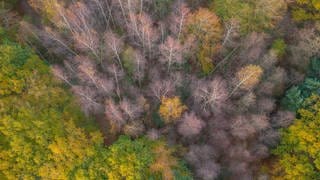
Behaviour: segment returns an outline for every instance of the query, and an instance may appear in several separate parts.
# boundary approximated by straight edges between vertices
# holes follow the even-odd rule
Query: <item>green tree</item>
[[[304,108],[299,110],[297,118],[294,122],[289,128],[282,131],[282,138],[280,144],[273,152],[278,156],[278,162],[274,165],[272,173],[275,179],[319,179],[320,177],[320,109],[320,96],[316,95],[313,95],[305,101]]]
[[[320,20],[320,1],[318,0],[297,0],[293,6],[292,15],[294,19],[294,20],[298,21],[313,20]]]
[[[71,95],[67,90],[63,88],[60,82],[53,77],[48,66],[29,50],[12,43],[7,42],[0,45],[0,179],[122,179],[144,179],[152,176],[150,169],[152,164],[155,163],[157,149],[168,148],[164,144],[142,138],[133,141],[127,137],[122,137],[108,148],[104,148],[102,136],[90,119],[85,117]],[[171,170],[170,167],[164,170]]]
[[[286,50],[286,44],[284,40],[282,39],[277,39],[273,42],[271,50],[272,48],[273,52],[274,50],[275,52],[278,57],[282,57],[285,54]]]
[[[283,0],[213,0],[212,7],[213,11],[220,17],[225,21],[227,21],[233,18],[239,21],[241,25],[241,33],[245,34],[253,31],[260,32],[274,27],[275,23],[285,14],[286,10],[286,2]]]
[[[152,14],[153,14],[158,18],[160,19],[164,17],[170,13],[172,2],[173,4],[173,0],[154,0],[153,2],[152,0],[151,10],[153,11]]]
[[[165,123],[170,123],[174,122],[178,119],[180,118],[183,113],[187,108],[185,105],[183,105],[179,97],[175,96],[176,97],[169,98],[163,97],[161,100],[161,104],[159,108],[159,112],[160,116],[164,119]]]
[[[154,160],[154,155],[152,152],[152,142],[144,138],[133,141],[127,136],[121,136],[118,141],[113,144],[109,149],[107,157],[107,164],[109,170],[107,174],[109,180],[125,179],[131,180],[146,179],[149,174],[149,167]]]
[[[291,88],[287,91],[285,96],[282,100],[281,103],[284,108],[289,110],[291,111],[295,111],[301,108],[303,101],[312,95],[314,93],[320,95],[320,73],[319,75],[320,69],[320,59],[318,58],[313,58],[310,63],[309,69],[307,75],[308,75],[304,82],[298,85]]]
[[[45,64],[29,50],[12,43],[0,44],[0,137],[1,141],[0,152],[0,174],[9,179],[24,179],[45,178],[52,179],[56,178],[61,179],[69,179],[73,177],[78,176],[80,172],[87,172],[86,177],[95,178],[101,177],[99,172],[105,170],[103,163],[94,173],[88,174],[94,170],[90,167],[99,163],[94,161],[103,151],[96,151],[103,148],[102,136],[90,122],[89,120],[84,117],[75,103],[72,97],[51,74],[49,67]],[[103,155],[99,158],[103,159]]]
[[[214,65],[212,59],[217,52],[220,48],[220,42],[222,35],[222,28],[220,23],[220,19],[212,12],[205,8],[201,8],[194,13],[190,13],[186,19],[186,23],[184,31],[187,36],[193,36],[196,41],[197,45],[197,50],[196,54],[198,62],[201,66],[202,71],[204,74],[208,74],[213,71]]]

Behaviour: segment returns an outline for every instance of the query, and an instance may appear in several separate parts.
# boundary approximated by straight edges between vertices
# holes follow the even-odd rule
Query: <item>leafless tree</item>
[[[125,134],[130,136],[133,137],[137,138],[138,136],[142,135],[145,130],[145,128],[142,122],[140,121],[133,121],[129,123],[124,126],[124,130],[123,130]]]
[[[128,24],[127,29],[129,35],[133,43],[135,43],[138,47],[142,48],[143,52],[149,52],[149,56],[152,51],[155,42],[158,40],[159,36],[158,30],[154,28],[152,20],[147,14],[143,13],[137,14],[131,13],[130,15],[129,13],[130,20]]]
[[[274,65],[278,62],[279,58],[277,56],[276,52],[274,50],[270,50],[269,52],[264,55],[261,59],[261,63],[260,63],[263,68],[265,69],[269,69],[274,66],[276,66]]]
[[[273,127],[276,128],[285,128],[289,126],[293,121],[295,117],[295,113],[288,111],[279,111],[274,115],[276,116],[273,116],[271,120],[272,124]]]
[[[134,120],[140,116],[142,112],[142,107],[138,106],[138,104],[130,102],[128,99],[124,98],[121,102],[120,100],[120,105],[119,103],[120,108],[125,116],[126,118],[126,119],[130,120]]]
[[[257,100],[257,107],[256,109],[261,113],[267,113],[267,114],[272,112],[275,108],[276,107],[275,100],[271,98],[266,97],[262,97]]]
[[[75,42],[75,46],[81,50],[85,51],[89,51],[91,53],[100,61],[101,61],[100,47],[100,38],[98,34],[95,30],[92,23],[91,19],[92,13],[87,7],[86,5],[80,2],[75,2],[77,3],[72,3],[68,8],[67,10],[59,11],[60,15],[62,16],[65,23],[65,28],[67,28],[71,34]]]
[[[216,155],[214,150],[211,146],[205,145],[192,145],[189,150],[189,151],[186,155],[186,159],[196,170],[196,174],[199,178],[208,180],[216,178],[219,173],[220,169],[220,167],[215,161],[215,159]]]
[[[170,36],[169,36],[166,41],[162,44],[160,46],[160,50],[162,57],[161,59],[160,57],[160,61],[167,64],[168,66],[168,72],[170,72],[171,65],[175,63],[180,64],[183,62],[183,51],[184,51],[183,47],[178,40],[175,39]]]
[[[111,64],[107,69],[109,73],[113,75],[113,77],[115,85],[116,95],[117,95],[120,100],[121,98],[121,90],[120,81],[124,76],[124,72],[119,69],[115,64]]]
[[[174,10],[172,13],[169,18],[170,30],[173,35],[175,35],[178,40],[179,41],[181,37],[182,29],[184,28],[185,20],[187,16],[190,11],[186,4],[182,3],[180,2],[182,1],[176,1],[176,3],[174,5]]]
[[[239,99],[240,100],[236,103],[238,104],[238,108],[244,111],[246,111],[256,103],[256,96],[253,92],[249,92],[245,94]]]
[[[270,148],[274,148],[278,145],[280,138],[280,133],[279,131],[275,129],[270,128],[266,130],[261,132],[259,138],[258,137],[259,142],[263,143],[264,144]]]
[[[227,149],[229,149],[232,144],[230,137],[231,137],[226,131],[219,129],[210,129],[210,139],[208,140],[210,144],[211,144],[219,150],[219,152],[223,152]]]
[[[113,100],[109,99],[107,99],[105,103],[105,113],[107,120],[111,122],[114,126],[115,125],[118,130],[119,130],[123,127],[122,126],[126,124],[126,119],[121,111],[119,107]]]
[[[290,54],[292,54],[289,63],[297,68],[297,69],[302,70],[306,70],[308,65],[309,64],[304,62],[309,62],[310,57],[316,56],[320,56],[320,40],[319,33],[315,28],[311,28],[307,27],[309,28],[304,28],[294,33],[296,39],[297,38],[298,43],[294,45],[292,45],[288,47]]]
[[[220,165],[213,161],[205,161],[205,162],[198,167],[197,166],[196,172],[197,176],[204,180],[211,180],[217,178],[220,172]]]
[[[211,82],[201,81],[199,81],[193,94],[193,96],[196,102],[202,107],[204,111],[211,110],[214,112],[218,112],[222,110],[220,109],[225,105],[228,98],[227,84],[226,83],[221,77],[215,77]]]
[[[96,64],[91,60],[89,58],[82,56],[79,56],[75,57],[75,58],[78,63],[79,63],[78,70],[78,77],[83,83],[92,84],[100,91],[109,94],[113,91],[114,88],[113,81],[108,79],[105,77],[103,78],[102,76],[97,70]]]
[[[147,133],[147,137],[152,140],[156,140],[159,139],[161,134],[160,133],[157,129],[150,129]]]
[[[145,73],[146,69],[147,61],[143,54],[140,51],[140,50],[129,47],[124,52],[125,55],[124,60],[130,67],[129,66],[130,75],[134,80],[138,81],[140,87],[142,82],[145,77]]]
[[[106,44],[106,49],[107,55],[111,55],[115,57],[117,59],[118,63],[121,68],[122,71],[123,69],[123,65],[121,60],[120,55],[123,49],[124,45],[124,44],[123,40],[114,33],[112,32],[106,32],[104,36],[104,40]]]
[[[73,86],[72,87],[72,92],[74,92],[79,98],[80,104],[82,109],[85,113],[87,115],[94,113],[98,113],[102,111],[103,107],[103,105],[98,102],[97,103],[96,96],[97,98],[96,90],[91,88],[92,87],[84,86],[79,86],[75,85]]]
[[[183,117],[179,125],[178,126],[178,132],[185,137],[188,137],[196,135],[200,133],[202,129],[205,125],[205,123],[200,119],[196,116],[194,112],[190,112],[192,113],[186,113]]]
[[[254,32],[250,34],[243,40],[243,49],[241,53],[240,54],[241,59],[242,59],[247,63],[252,63],[258,60],[260,57],[265,51],[266,47],[266,43],[265,39],[267,38],[266,35],[267,34]]]
[[[150,89],[152,96],[154,96],[157,100],[161,101],[161,98],[164,97],[169,96],[173,94],[175,90],[175,85],[173,81],[171,80],[154,80],[150,85]]]
[[[265,129],[269,127],[269,118],[265,115],[255,114],[251,114],[250,119],[250,121],[249,119],[251,125],[253,125],[253,126],[257,132],[261,132],[260,131]]]
[[[253,136],[256,132],[255,126],[251,125],[249,117],[243,115],[239,115],[239,116],[234,117],[232,121],[231,128],[231,134],[235,137],[241,140],[245,140]]]
[[[225,22],[225,32],[222,44],[222,46],[233,47],[235,47],[236,41],[240,36],[239,27],[240,29],[240,23],[235,19],[230,19],[229,21]]]
[[[288,78],[286,70],[280,67],[276,67],[269,72],[267,77],[266,78],[257,89],[257,93],[261,95],[271,96],[274,95],[280,95],[285,91],[288,80]]]
[[[53,65],[52,67],[51,65],[51,69],[54,75],[61,80],[70,86],[70,87],[74,85],[70,82],[68,74],[63,67],[62,67],[58,65]]]
[[[270,153],[268,147],[262,144],[256,144],[251,150],[250,148],[252,156],[256,159],[255,160],[259,161],[259,160],[269,157]]]

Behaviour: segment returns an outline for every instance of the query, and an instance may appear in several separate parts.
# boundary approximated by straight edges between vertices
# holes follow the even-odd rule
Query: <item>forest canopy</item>
[[[320,72],[320,3],[315,0],[88,0],[5,0],[0,3],[0,179],[126,179],[173,180],[294,179],[320,179],[319,147]]]

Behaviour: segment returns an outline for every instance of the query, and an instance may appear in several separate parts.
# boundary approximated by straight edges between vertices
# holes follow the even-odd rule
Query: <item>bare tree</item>
[[[235,46],[236,42],[235,40],[239,38],[240,36],[240,23],[235,19],[230,19],[229,21],[225,22],[225,32],[222,44],[222,46],[233,47]]]
[[[147,137],[152,140],[156,140],[160,138],[161,134],[160,133],[157,129],[150,129],[147,133]]]
[[[114,101],[110,99],[107,99],[105,105],[105,114],[108,121],[109,121],[119,130],[121,129],[124,124],[125,126],[126,120],[126,119],[120,109],[118,105],[116,105]]]
[[[115,64],[110,64],[112,65],[108,66],[108,72],[113,75],[114,80],[115,84],[115,87],[116,93],[119,99],[121,99],[121,90],[120,81],[123,77],[124,76],[124,72],[119,69],[118,68]]]
[[[288,80],[288,78],[286,70],[280,67],[276,67],[269,72],[267,77],[266,78],[257,89],[257,93],[260,94],[266,95],[267,96],[278,95],[282,95],[286,88],[286,83]]]
[[[158,40],[159,36],[158,30],[154,28],[152,20],[148,15],[144,13],[136,14],[131,13],[130,15],[129,13],[130,20],[128,25],[127,28],[128,33],[133,43],[134,43],[141,48],[142,48],[143,52],[149,52],[149,56],[152,51],[155,42]]]
[[[70,31],[75,42],[75,46],[81,50],[90,52],[91,53],[101,62],[100,46],[100,39],[97,32],[95,30],[93,26],[91,18],[92,14],[92,12],[88,9],[86,5],[80,2],[75,2],[77,3],[72,3],[68,8],[68,9],[64,11],[60,11],[60,14],[63,18],[65,23],[65,27]]]
[[[145,130],[145,128],[142,122],[140,121],[133,121],[125,125],[123,130],[125,134],[130,136],[133,137],[137,138],[138,136],[142,135]]]
[[[279,60],[275,51],[271,50],[269,52],[264,55],[261,59],[262,59],[261,62],[261,66],[265,69],[269,69],[275,65],[278,61]]]
[[[254,32],[250,34],[244,39],[242,44],[244,45],[243,48],[242,52],[240,54],[241,59],[248,63],[252,63],[258,60],[263,53],[265,52],[266,46],[267,45],[265,39],[267,38],[266,35],[267,34]]]
[[[111,93],[111,92],[114,88],[113,83],[112,81],[107,79],[108,78],[103,78],[97,70],[96,64],[93,63],[93,61],[86,57],[82,56],[78,56],[74,58],[78,61],[79,64],[78,69],[78,78],[84,83],[88,83],[92,84],[99,90],[104,92],[105,93]]]
[[[206,161],[199,166],[201,167],[197,167],[196,172],[197,176],[203,179],[204,180],[211,180],[217,178],[220,172],[220,165],[213,161]]]
[[[260,142],[264,144],[270,148],[274,148],[278,145],[280,138],[280,133],[279,131],[275,129],[270,128],[268,129],[267,130],[262,132],[258,139],[259,141]]]
[[[175,3],[173,10],[174,10],[170,16],[168,24],[169,22],[170,27],[169,27],[172,34],[175,35],[178,40],[179,41],[181,37],[182,29],[184,28],[185,20],[187,16],[190,11],[186,4],[179,2],[181,1],[175,1],[178,3]]]
[[[266,115],[262,115],[252,114],[250,117],[250,124],[254,126],[257,132],[261,132],[260,131],[265,129],[269,127],[269,119]]]
[[[200,133],[202,129],[205,125],[205,123],[200,119],[196,116],[194,112],[190,112],[192,113],[186,113],[183,117],[179,125],[178,126],[178,132],[185,137],[188,137],[196,135]]]
[[[215,179],[219,173],[220,169],[220,165],[218,165],[215,161],[216,155],[214,150],[211,146],[205,145],[192,145],[189,150],[189,151],[186,155],[186,160],[195,168],[197,177],[207,180]]]
[[[300,30],[294,33],[293,33],[297,39],[297,44],[288,47],[289,50],[292,55],[290,59],[289,63],[294,66],[300,70],[306,70],[308,65],[308,63],[300,63],[303,62],[308,62],[310,58],[311,57],[316,56],[320,56],[320,40],[319,33],[316,28],[304,28]]]
[[[111,55],[110,54],[116,58],[120,67],[121,67],[121,70],[123,70],[123,65],[121,60],[120,55],[123,49],[124,45],[124,44],[123,40],[114,33],[112,32],[106,32],[104,36],[104,40],[106,44],[106,48],[107,55]]]
[[[256,96],[253,92],[249,92],[247,93],[241,97],[237,103],[238,104],[238,108],[244,111],[248,110],[251,107],[256,104]]]
[[[173,94],[175,90],[175,85],[173,81],[171,80],[154,80],[150,85],[150,90],[153,96],[157,98],[157,100],[161,101],[161,98],[164,97],[168,96]]]
[[[271,122],[272,122],[272,126],[275,128],[285,128],[289,126],[293,121],[295,118],[295,113],[288,111],[279,111],[275,114],[276,115],[272,117]]]
[[[257,110],[261,113],[267,113],[267,114],[272,112],[275,108],[276,107],[275,100],[271,98],[265,97],[261,97],[263,98],[259,98],[257,102],[257,108],[258,106]]]
[[[72,86],[74,85],[70,82],[68,74],[63,67],[62,67],[58,65],[55,65],[51,66],[51,69],[54,75],[58,78],[66,83],[70,86]]]
[[[83,56],[76,56],[75,58],[78,63],[79,63],[78,67],[79,75],[80,79],[88,80],[92,82],[94,84],[98,84],[95,82],[95,78],[94,78],[97,72],[96,69],[96,65],[92,60],[87,57]]]
[[[221,109],[225,104],[228,97],[227,85],[225,81],[220,77],[215,77],[211,82],[201,81],[199,81],[193,94],[193,96],[196,102],[201,106],[203,110],[207,111],[208,109],[214,111],[212,112],[217,112],[221,111]]]
[[[255,126],[251,125],[249,117],[241,115],[234,117],[232,121],[231,130],[231,134],[235,137],[241,140],[245,140],[253,136],[256,132]]]
[[[82,109],[85,113],[87,115],[94,113],[98,113],[103,110],[103,105],[96,101],[97,94],[95,89],[93,89],[87,86],[79,86],[75,85],[73,86],[72,87],[72,92],[74,92],[79,98],[80,104]]]
[[[210,135],[209,143],[211,144],[219,150],[219,152],[223,152],[227,149],[229,149],[232,144],[230,137],[231,137],[226,131],[219,129],[210,129],[211,134]]]
[[[183,51],[184,51],[183,47],[179,42],[179,41],[169,36],[164,43],[160,45],[160,50],[162,57],[161,59],[160,57],[160,61],[164,63],[167,63],[168,67],[168,72],[169,72],[172,65],[172,64],[176,63],[179,64],[183,63]]]
[[[143,0],[111,0],[112,10],[112,16],[115,17],[115,18],[119,24],[120,25],[124,26],[128,25],[129,21],[130,21],[129,18],[130,14],[134,13],[142,13],[143,5]]]
[[[140,86],[141,86],[141,83],[145,76],[146,62],[147,64],[146,59],[141,52],[137,49],[131,48],[133,47],[127,47],[122,54],[122,59],[123,61],[126,65],[126,70],[130,77],[131,75],[132,79],[137,80]]]
[[[139,107],[138,104],[130,102],[128,99],[124,98],[120,103],[119,105],[121,110],[122,110],[123,113],[126,117],[126,119],[133,120],[134,120],[140,116],[142,112],[142,107]]]

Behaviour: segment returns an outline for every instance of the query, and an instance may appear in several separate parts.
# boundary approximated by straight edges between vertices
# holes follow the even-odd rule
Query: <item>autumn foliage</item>
[[[314,0],[96,0],[4,0],[0,5],[0,179],[128,179],[136,180],[175,179],[180,180],[249,179],[320,179],[317,134],[320,125],[317,121],[320,87],[320,41],[319,2]]]
[[[180,98],[178,97],[169,98],[163,97],[161,101],[161,104],[159,109],[159,113],[166,123],[170,123],[174,122],[179,118],[180,118],[182,114],[187,108],[186,106],[182,104]]]

